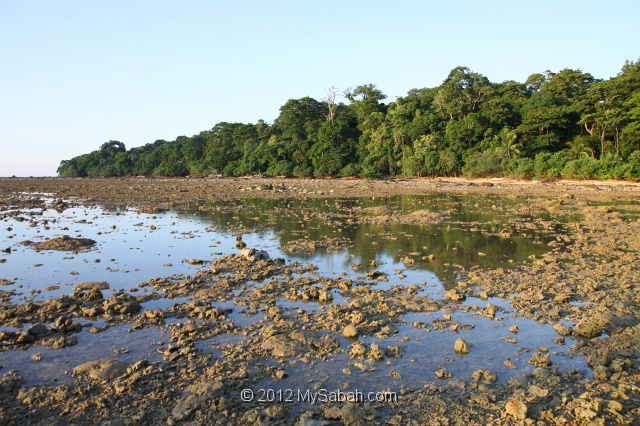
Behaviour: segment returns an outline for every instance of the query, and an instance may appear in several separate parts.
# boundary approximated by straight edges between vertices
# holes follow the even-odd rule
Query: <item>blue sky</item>
[[[130,148],[161,139],[172,140],[181,135],[191,136],[222,122],[273,122],[285,101],[306,96],[322,99],[331,85],[342,91],[361,84],[373,83],[392,100],[414,88],[438,86],[456,65],[466,66],[496,82],[507,80],[525,81],[529,74],[565,68],[579,69],[604,79],[616,76],[625,61],[640,58],[640,31],[636,22],[640,12],[639,1],[465,1],[312,1],[95,0],[0,0],[0,176],[54,176],[61,160],[95,150],[105,141],[118,140]]]

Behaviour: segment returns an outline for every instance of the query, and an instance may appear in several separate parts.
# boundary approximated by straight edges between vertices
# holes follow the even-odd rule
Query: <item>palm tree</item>
[[[516,142],[517,138],[517,134],[513,131],[509,132],[506,131],[501,133],[498,137],[500,144],[496,149],[497,153],[502,156],[505,156],[511,158],[516,158],[521,155],[521,151],[522,145]]]
[[[567,147],[562,151],[566,152],[573,157],[582,157],[580,156],[588,157],[593,155],[593,150],[584,142],[584,138],[578,137],[572,141],[567,142],[566,145]]]

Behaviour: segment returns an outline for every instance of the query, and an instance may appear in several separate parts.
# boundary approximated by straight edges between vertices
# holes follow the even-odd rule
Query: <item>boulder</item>
[[[268,337],[261,345],[262,349],[270,350],[274,357],[283,358],[287,358],[299,356],[306,352],[306,348],[302,343],[295,341],[284,335],[279,334]]]
[[[171,414],[174,420],[180,421],[188,419],[202,404],[208,400],[219,398],[224,395],[225,388],[222,382],[215,382],[211,383],[207,382],[201,382],[187,387],[183,393],[182,397],[172,409]]]
[[[455,341],[454,346],[454,351],[457,353],[465,354],[469,352],[469,346],[467,342],[461,338],[459,338]]]
[[[242,248],[241,253],[240,251],[240,256],[248,260],[253,262],[270,258],[269,254],[266,251],[247,248]]]
[[[464,301],[466,297],[462,294],[456,289],[451,289],[453,290],[446,291],[444,295],[446,300],[455,301]]]
[[[115,378],[121,375],[126,371],[128,364],[120,361],[108,360],[97,360],[84,363],[77,366],[72,370],[76,374],[86,375],[92,378],[102,380],[107,380]]]
[[[140,312],[141,308],[140,304],[135,297],[125,293],[120,293],[113,295],[104,301],[102,307],[104,311],[113,314],[134,314]]]
[[[604,327],[608,322],[606,318],[600,314],[596,314],[594,315],[585,317],[576,324],[573,328],[573,334],[580,336],[590,338],[596,337],[602,334]]]
[[[75,291],[80,291],[87,290],[85,291],[96,290],[106,290],[110,288],[110,285],[105,281],[101,281],[103,282],[84,282],[76,285],[74,288]]]
[[[506,403],[505,409],[505,413],[513,417],[517,420],[522,420],[526,419],[527,409],[526,404],[519,400],[520,399],[512,398]]]
[[[344,328],[342,333],[344,337],[349,338],[354,338],[358,336],[358,331],[355,325],[351,324],[349,324]]]

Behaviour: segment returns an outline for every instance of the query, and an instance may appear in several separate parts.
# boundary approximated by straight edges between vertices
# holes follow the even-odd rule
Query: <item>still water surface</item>
[[[10,301],[17,304],[48,299],[72,293],[74,285],[88,281],[107,281],[112,289],[103,292],[106,297],[119,290],[134,291],[136,296],[152,290],[140,284],[152,278],[195,274],[199,267],[185,262],[190,259],[208,260],[240,251],[234,246],[239,233],[248,247],[265,250],[273,257],[315,264],[319,275],[361,279],[374,268],[389,275],[388,281],[376,283],[376,288],[425,283],[420,294],[439,299],[470,268],[508,268],[532,256],[543,256],[559,238],[579,217],[535,213],[527,207],[526,199],[468,195],[437,195],[400,196],[388,198],[276,200],[253,199],[216,205],[203,205],[189,211],[148,214],[125,209],[108,211],[98,207],[72,208],[62,211],[36,209],[21,215],[26,221],[7,216],[1,224],[0,248],[11,247],[11,253],[0,253],[0,278],[14,282],[0,289],[13,292]],[[507,308],[494,320],[461,311],[453,312],[453,320],[476,327],[459,333],[421,330],[412,326],[413,322],[431,322],[442,313],[415,313],[405,315],[397,334],[380,343],[371,335],[363,341],[402,347],[402,357],[376,366],[375,371],[355,372],[348,380],[358,383],[419,386],[426,380],[434,380],[434,371],[444,365],[459,379],[479,368],[492,369],[504,382],[510,375],[534,370],[524,361],[516,372],[503,366],[504,359],[527,359],[527,351],[547,345],[556,366],[586,369],[584,361],[568,356],[567,349],[573,342],[568,338],[566,346],[559,346],[550,340],[558,335],[551,327],[517,317],[509,310],[508,301],[497,299],[491,303]],[[35,346],[26,351],[16,350],[0,352],[0,363],[5,371],[18,368],[30,383],[47,383],[65,379],[63,372],[82,362],[107,357],[133,362],[140,359],[159,360],[154,346],[169,339],[161,328],[152,327],[136,331],[125,325],[94,335],[84,331],[78,333],[78,346],[58,350]],[[363,223],[355,216],[359,210],[386,204],[405,213],[424,209],[446,212],[447,218],[443,223],[419,225]],[[310,380],[323,380],[326,385],[343,386],[345,378],[333,373],[349,366],[349,357],[337,356],[323,364],[289,366],[288,386],[301,386]],[[18,243],[27,240],[36,242],[62,235],[95,239],[97,246],[86,252],[37,251]],[[339,245],[328,249],[321,247],[312,252],[299,252],[282,249],[297,240],[322,241],[327,239],[339,240]],[[459,336],[470,342],[476,348],[462,360],[447,354]],[[215,347],[232,343],[242,337],[221,336],[198,346],[214,356],[223,356]],[[317,302],[283,302],[283,309],[311,311],[326,308]],[[188,303],[188,297],[183,300],[160,299],[143,305],[144,309],[164,308],[176,303]],[[520,327],[516,346],[502,339],[514,323]],[[234,312],[231,317],[239,324],[260,320],[262,313],[250,318]],[[30,358],[36,352],[42,353],[44,360],[37,362]],[[483,307],[488,302],[470,299],[466,302]],[[408,267],[402,260],[408,256],[415,260]],[[345,302],[336,291],[333,303]],[[340,336],[342,346],[348,349],[349,342]],[[403,379],[394,379],[389,373],[399,373]]]

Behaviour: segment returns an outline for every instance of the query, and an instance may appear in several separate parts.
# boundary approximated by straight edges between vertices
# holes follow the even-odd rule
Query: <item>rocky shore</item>
[[[45,347],[73,349],[82,330],[98,335],[111,327],[122,326],[132,332],[159,328],[167,337],[154,346],[159,360],[143,359],[134,363],[102,358],[79,364],[68,373],[70,380],[60,384],[28,385],[19,372],[0,368],[0,418],[5,425],[42,424],[93,424],[116,425],[186,424],[333,425],[387,424],[396,425],[493,424],[557,425],[638,424],[640,417],[640,185],[631,183],[573,182],[526,182],[501,179],[468,181],[460,179],[414,180],[172,179],[130,179],[0,179],[0,217],[3,231],[41,209],[64,210],[77,205],[128,208],[159,214],[168,210],[213,211],[226,208],[224,202],[261,198],[273,200],[439,194],[474,194],[505,197],[525,197],[526,201],[507,208],[515,223],[495,233],[507,239],[512,231],[526,229],[527,223],[516,223],[515,213],[579,215],[570,233],[559,235],[548,244],[548,253],[502,268],[474,268],[462,270],[456,284],[440,298],[423,295],[427,282],[408,282],[373,271],[359,278],[318,275],[316,265],[287,261],[243,244],[241,224],[229,223],[227,229],[238,234],[236,253],[190,260],[200,267],[195,275],[176,277],[160,277],[131,285],[152,290],[141,295],[131,291],[112,291],[107,281],[83,282],[67,295],[24,304],[12,300],[12,277],[0,276],[0,349],[6,351]],[[456,333],[470,328],[456,313],[486,318],[501,326],[510,319],[492,300],[501,300],[513,317],[530,319],[555,329],[554,343],[587,360],[588,372],[558,368],[548,347],[519,348],[517,326],[505,327],[503,340],[514,343],[514,355],[504,358],[504,368],[515,371],[507,381],[490,369],[478,368],[468,377],[456,377],[446,364],[415,386],[402,386],[404,378],[395,368],[413,341],[399,331],[408,325],[417,330],[452,333],[452,343],[441,351],[463,358],[477,348]],[[337,227],[346,223],[397,224],[445,224],[449,213],[421,209],[408,214],[388,206],[356,208],[323,218]],[[91,248],[96,241],[71,235],[40,242],[21,242],[32,250],[58,250],[77,252]],[[375,395],[357,393],[360,375],[384,368],[401,386],[397,389],[374,389]],[[339,249],[349,242],[339,237],[310,240],[303,237],[282,248],[291,252]],[[300,368],[311,372],[315,380],[302,389],[285,385]],[[161,298],[189,301],[155,309],[143,309],[144,303]],[[407,322],[409,314],[433,314],[429,322]],[[403,262],[410,268],[415,257],[428,258],[428,252],[409,254]],[[376,282],[392,279],[387,291],[377,288]],[[313,301],[318,309],[303,309],[299,303]],[[300,392],[318,403],[300,402]],[[530,372],[517,374],[525,365],[534,367]],[[0,262],[12,256],[8,246]],[[300,211],[301,220],[316,213]],[[465,305],[466,298],[481,301]],[[48,225],[34,219],[35,227]]]

